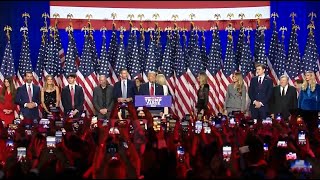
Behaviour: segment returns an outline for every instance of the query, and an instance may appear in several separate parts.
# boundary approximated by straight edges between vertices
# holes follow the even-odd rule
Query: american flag
[[[175,86],[174,69],[174,63],[173,61],[175,57],[172,57],[173,46],[175,45],[177,45],[172,43],[173,38],[169,31],[167,37],[166,46],[165,48],[161,66],[161,72],[165,75],[167,82],[167,84],[169,91],[174,98],[175,94],[174,89]],[[174,107],[173,106],[172,109],[174,113],[175,111]],[[174,104],[174,100],[173,98],[173,102],[172,106]],[[180,42],[179,43],[180,45]]]
[[[224,63],[223,62],[222,74],[220,84],[220,95],[222,95],[223,100],[222,102],[224,103],[227,90],[227,86],[232,82],[232,74],[235,72],[236,68],[235,55],[233,47],[233,41],[232,30],[228,30],[227,43],[226,53]]]
[[[58,73],[56,77],[55,78],[56,83],[59,87],[61,91],[61,87],[64,87],[63,78],[64,80],[63,73],[63,68],[65,65],[65,59],[64,50],[62,46],[60,35],[60,33],[58,27],[58,21],[56,21],[55,26],[55,45],[54,43],[56,50],[54,51],[57,51],[58,57],[60,59],[60,63],[57,58],[56,65],[58,67],[60,67],[57,70]],[[61,31],[63,31],[62,29]],[[56,55],[56,52],[55,53]]]
[[[141,72],[140,70],[141,66],[139,54],[139,49],[137,39],[136,31],[134,31],[133,39],[132,54],[132,58],[131,63],[132,61],[131,73],[131,77],[134,79],[138,77],[141,77]]]
[[[45,67],[45,75],[49,74],[52,75],[56,82],[54,82],[58,85],[60,85],[59,80],[60,79],[59,77],[61,74],[62,70],[61,63],[61,59],[59,58],[59,54],[57,36],[56,38],[54,34],[52,34],[52,30],[50,36],[50,41],[48,45],[47,53],[47,59],[46,61],[47,63]]]
[[[255,62],[263,64],[267,66],[268,65],[267,60],[267,56],[265,54],[265,36],[263,27],[259,26],[257,26],[255,41]]]
[[[189,61],[188,76],[189,85],[190,97],[190,102],[191,106],[195,111],[195,108],[197,100],[197,91],[199,88],[199,84],[197,80],[197,75],[198,77],[199,72],[201,72],[201,55],[199,46],[198,41],[198,35],[196,30],[194,36],[195,36],[194,40],[193,49],[189,51],[193,52],[192,53]]]
[[[128,43],[126,51],[127,60],[128,66],[128,70],[129,74],[131,74],[132,60],[133,43],[134,39],[133,39],[134,34],[133,30],[134,31],[132,28],[132,22],[130,22],[129,36]]]
[[[98,74],[100,67],[100,60],[99,60],[96,48],[94,36],[92,34],[91,38],[87,39],[89,40],[90,47],[89,45],[90,48],[91,60],[94,66],[94,67],[96,74]],[[93,79],[97,81],[95,82],[98,83],[97,77],[96,79]]]
[[[64,75],[63,82],[64,86],[67,86],[68,84],[67,79],[66,77],[70,74],[75,74],[77,71],[77,67],[80,65],[76,63],[80,61],[80,58],[78,54],[78,50],[77,49],[76,44],[73,33],[71,31],[68,36],[69,42],[68,41],[67,53],[65,58]]]
[[[220,89],[221,71],[220,71],[222,67],[222,59],[221,48],[219,32],[217,25],[213,31],[213,37],[210,52],[208,56],[208,63],[206,67],[206,73],[208,77],[208,83],[210,88],[209,95],[209,108],[216,114],[221,110],[223,106],[222,97],[219,90]]]
[[[127,69],[127,57],[125,53],[125,49],[123,41],[123,36],[122,38],[121,36],[120,41],[118,52],[117,58],[115,64],[115,68],[114,70],[116,74],[120,74],[121,69]]]
[[[45,64],[47,53],[47,42],[48,44],[47,35],[45,34],[43,34],[42,37],[41,45],[39,51],[37,63],[35,72],[34,77],[36,82],[38,82],[37,86],[38,84],[41,88],[43,86],[44,82],[44,70]]]
[[[275,52],[277,56],[276,56],[273,67],[274,69],[274,70],[278,76],[279,79],[281,75],[285,74],[286,64],[287,58],[286,60],[286,55],[284,43],[284,36],[282,36],[282,40],[281,43],[278,44],[278,50]]]
[[[24,76],[25,72],[29,71],[32,72],[33,70],[30,57],[29,39],[28,34],[28,28],[26,27],[22,27],[21,29],[23,32],[23,39],[22,46],[20,54],[20,58],[19,63],[17,77],[16,82],[18,87],[22,86],[25,82],[24,81]]]
[[[316,75],[316,80],[319,81],[319,65],[318,67],[319,61],[319,55],[317,51],[317,47],[315,41],[314,34],[311,28],[311,30],[309,33],[307,44],[306,46],[304,55],[302,59],[302,63],[303,67],[302,68],[304,72],[309,71],[313,71]],[[313,25],[312,23],[311,25]]]
[[[245,28],[243,26],[243,22],[244,21],[240,22],[240,27],[238,40],[236,48],[236,52],[235,56],[236,60],[237,69],[239,69],[238,66],[240,65],[241,59],[242,54],[243,46],[244,39],[243,39],[245,35],[244,32],[245,34]]]
[[[273,29],[270,46],[269,54],[269,58],[267,60],[268,66],[269,70],[268,68],[269,75],[273,81],[273,84],[278,84],[279,78],[280,77],[282,72],[277,72],[274,66],[275,64],[275,62],[278,57],[278,50],[279,48],[278,33],[275,19],[273,22]],[[279,69],[278,67],[277,69]]]
[[[108,56],[108,61],[110,64],[110,73],[109,82],[111,82],[111,84],[115,84],[118,80],[118,75],[120,74],[115,74],[114,69],[115,65],[114,67],[116,61],[118,48],[116,32],[114,25],[114,30],[113,28],[111,39],[107,56]]]
[[[163,57],[162,56],[162,45],[160,41],[160,33],[159,31],[155,31],[155,37],[154,37],[156,40],[156,47],[155,51],[156,61],[156,68],[159,69],[161,65]],[[170,55],[173,56],[173,54]]]
[[[190,65],[190,62],[192,57],[191,57],[193,52],[193,48],[195,45],[196,41],[195,38],[196,40],[195,35],[194,24],[192,21],[190,29],[190,33],[189,40],[187,48],[187,58],[188,56],[186,63],[187,67],[191,66]]]
[[[95,73],[94,63],[92,57],[94,57],[92,53],[92,44],[91,44],[89,39],[92,38],[91,34],[87,35],[85,35],[85,41],[83,51],[81,58],[79,69],[78,68],[77,74],[78,78],[77,79],[79,85],[83,87],[84,94],[85,100],[84,106],[89,115],[93,115],[94,110],[92,102],[93,96],[93,90],[97,85],[96,81],[97,77]]]
[[[11,44],[10,40],[8,40],[6,45],[2,62],[0,70],[0,86],[2,86],[4,81],[4,78],[10,76],[14,78],[15,74],[14,65],[14,61],[12,51]]]
[[[177,64],[179,64],[175,70],[176,73],[175,78],[174,105],[175,109],[174,110],[175,114],[180,118],[184,118],[185,114],[190,114],[191,110],[190,101],[190,95],[188,81],[188,77],[186,69],[186,56],[187,52],[182,47],[180,43],[180,37],[178,34],[178,38],[177,51],[175,61],[177,61]],[[186,47],[186,40],[187,38],[184,32],[183,39],[184,43],[184,47]]]
[[[155,72],[157,70],[156,67],[156,62],[155,51],[156,47],[155,40],[156,39],[152,38],[150,39],[150,43],[148,47],[148,51],[147,55],[145,68],[143,78],[145,82],[148,82],[147,76],[148,72],[153,71]],[[151,31],[150,33],[152,33]]]
[[[205,33],[203,29],[202,33],[202,37],[201,50],[201,59],[202,63],[201,70],[204,71],[205,71],[206,67],[207,67],[208,59],[206,48],[206,44]]]
[[[139,46],[139,51],[140,67],[140,72],[143,73],[145,69],[146,60],[146,56],[145,41],[144,31],[140,31]]]
[[[298,27],[293,21],[292,26],[292,28],[290,36],[289,47],[287,59],[286,68],[286,72],[289,77],[289,84],[293,86],[296,79],[299,79],[300,71],[301,73],[300,59],[300,55],[298,42],[297,37],[297,31]]]
[[[106,39],[105,32],[103,32],[102,40],[102,44],[100,56],[100,67],[99,76],[102,75],[106,76],[107,80],[108,80],[109,84],[114,84],[114,82],[111,82],[111,80],[112,78],[110,77],[111,73],[111,65],[108,60],[107,50],[106,43]]]

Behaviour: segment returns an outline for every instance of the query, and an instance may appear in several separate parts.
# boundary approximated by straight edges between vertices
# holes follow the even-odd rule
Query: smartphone
[[[303,131],[299,131],[298,136],[298,144],[301,145],[305,145],[306,143],[305,132]]]
[[[233,117],[229,119],[229,127],[234,127],[236,125],[235,118]]]
[[[197,120],[201,121],[203,117],[203,114],[199,113],[197,116]]]
[[[43,126],[43,128],[44,128],[48,129],[49,127],[50,122],[49,119],[41,119],[39,123],[39,124]]]
[[[26,156],[26,147],[18,147],[17,150],[17,155],[18,161],[21,161],[23,157],[24,159]]]
[[[278,121],[281,121],[282,120],[282,116],[279,114],[277,114],[275,119]]]
[[[140,126],[143,130],[147,130],[147,124],[142,120],[140,120]]]
[[[303,160],[294,160],[294,161],[290,163],[290,169],[291,171],[300,172],[307,173],[311,173],[312,169],[312,166],[310,162]]]
[[[113,156],[117,153],[118,148],[117,144],[113,143],[108,143],[107,146],[107,151],[105,151]]]
[[[62,131],[56,131],[55,133],[55,137],[56,143],[61,143],[62,141]]]
[[[226,161],[230,161],[231,155],[231,151],[232,153],[231,148],[231,146],[223,146],[223,159]]]
[[[47,136],[46,139],[47,143],[47,147],[50,148],[55,148],[56,146],[56,137],[54,136]]]
[[[195,126],[195,132],[196,134],[200,134],[202,129],[202,122],[200,121],[196,121]]]
[[[250,152],[249,147],[250,146],[243,146],[239,148],[240,153],[242,154]]]
[[[179,162],[184,162],[184,157],[185,151],[183,147],[182,146],[178,146],[177,150],[177,154],[178,156]]]
[[[153,128],[156,132],[160,131],[161,122],[159,118],[158,117],[154,117],[156,118],[153,118]]]
[[[268,150],[268,144],[264,143],[264,151],[267,152]]]
[[[14,119],[13,123],[17,125],[19,125],[21,121],[19,120],[21,119]]]
[[[109,120],[107,119],[103,119],[102,127],[103,126],[107,126],[109,122]]]
[[[296,153],[295,153],[290,152],[286,154],[286,160],[296,160],[297,158],[297,157]]]
[[[184,132],[188,132],[189,128],[189,121],[184,121],[182,122],[181,123],[183,133]]]
[[[32,130],[30,130],[26,129],[25,132],[27,136],[30,136],[32,134]]]
[[[63,127],[63,122],[61,121],[55,121],[55,126],[59,128]]]
[[[203,125],[204,133],[209,134],[211,134],[211,128],[209,126],[208,122],[204,122]]]
[[[185,117],[185,121],[190,121],[190,114],[186,114]]]
[[[171,119],[171,121],[170,119],[168,124],[170,125],[168,125],[169,129],[169,131],[173,131],[175,127],[176,123],[176,120]]]
[[[11,148],[12,151],[14,148],[14,144],[12,139],[8,139],[6,142],[6,146]]]
[[[96,127],[97,127],[97,122],[98,120],[96,116],[93,116],[91,120],[91,126]]]
[[[278,141],[277,146],[278,147],[285,147],[283,148],[287,147],[287,142],[285,141]]]
[[[116,127],[111,127],[109,131],[109,134],[116,134],[114,135],[120,134],[119,129]]]
[[[61,132],[63,133],[64,136],[66,134],[66,130],[63,128],[61,128]]]

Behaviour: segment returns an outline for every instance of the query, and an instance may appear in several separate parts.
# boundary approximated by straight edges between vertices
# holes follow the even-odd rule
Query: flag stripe
[[[153,2],[145,1],[50,1],[50,6],[64,6],[87,7],[98,7],[121,8],[146,8],[169,9],[174,9],[178,8],[180,9],[185,8],[183,9],[204,8],[220,8],[243,7],[249,7],[266,6],[270,6],[270,1],[213,1],[166,1],[165,3],[162,1],[151,1]]]

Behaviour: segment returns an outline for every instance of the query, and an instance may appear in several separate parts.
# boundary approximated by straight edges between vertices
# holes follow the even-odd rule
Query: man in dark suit
[[[283,74],[280,78],[280,85],[277,86],[273,88],[273,94],[271,99],[270,108],[272,114],[270,114],[274,117],[275,115],[280,113],[283,119],[287,121],[289,119],[291,112],[295,112],[297,108],[297,92],[295,87],[289,85],[288,83],[289,77]]]
[[[114,87],[113,96],[116,102],[122,102],[126,103],[127,102],[131,102],[134,100],[135,92],[135,84],[133,81],[129,80],[128,79],[128,73],[126,69],[122,69],[120,72],[120,80],[114,84]]]
[[[265,73],[266,66],[263,64],[257,64],[256,67],[256,72],[257,76],[253,77],[250,82],[250,85],[248,93],[251,101],[250,106],[251,116],[253,119],[257,119],[261,120],[266,118],[269,112],[269,102],[271,98],[273,89],[273,83],[270,77],[266,76]]]
[[[113,86],[108,84],[106,76],[102,75],[100,75],[99,78],[100,85],[94,88],[93,95],[93,104],[96,111],[96,114],[99,119],[104,119],[108,118],[109,120],[111,111],[113,108],[114,101],[113,98]]]
[[[32,83],[33,81],[33,73],[31,72],[25,72],[24,76],[26,83],[22,86],[18,88],[17,93],[15,99],[15,103],[19,105],[20,107],[20,111],[25,119],[29,119],[31,120],[38,119],[39,117],[39,113],[38,106],[40,103],[40,87]]]
[[[156,82],[156,72],[151,71],[153,72],[148,72],[148,80],[149,82],[142,84],[140,88],[139,94],[142,95],[148,95],[152,96],[157,95],[164,95],[163,86],[157,83]],[[157,108],[149,107],[151,108],[147,108],[151,111],[158,111],[160,112],[160,116],[162,116],[164,111],[164,108]]]
[[[70,115],[75,118],[80,117],[81,113],[83,112],[84,96],[83,90],[81,86],[76,85],[75,82],[76,74],[70,74],[67,76],[67,80],[69,84],[62,89],[61,98],[62,104],[64,108],[64,113],[65,117],[68,117]]]

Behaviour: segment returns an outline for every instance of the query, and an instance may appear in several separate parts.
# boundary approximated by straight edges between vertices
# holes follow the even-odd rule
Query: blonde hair
[[[207,84],[207,75],[203,72],[199,73],[199,77],[198,75],[199,79],[199,85],[201,86],[205,84]]]
[[[44,89],[45,90],[49,89],[48,88],[48,86],[47,82],[50,77],[51,77],[52,81],[53,80],[53,76],[51,75],[47,75],[46,77],[45,75]],[[52,84],[52,88],[55,89],[55,84]]]
[[[310,89],[313,93],[316,87],[317,81],[316,83],[315,74],[313,71],[307,71],[306,70],[305,75],[308,74],[310,74],[310,79],[307,83],[307,81],[304,77],[303,82],[301,88],[304,92],[308,87],[309,84],[311,88],[312,89]]]
[[[244,83],[242,75],[240,72],[236,72],[232,74],[234,75],[233,76],[237,77],[238,81],[235,83],[235,87],[240,95],[242,95],[242,90]]]
[[[165,76],[162,74],[158,74],[156,77],[156,82],[161,85],[167,85]]]

